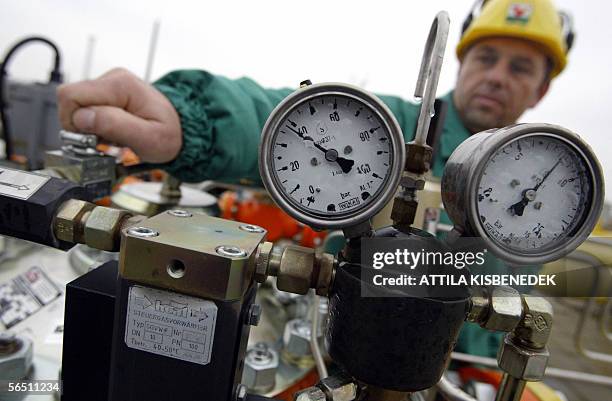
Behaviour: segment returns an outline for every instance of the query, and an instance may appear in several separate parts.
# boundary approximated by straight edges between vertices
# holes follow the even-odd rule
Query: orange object
[[[221,217],[227,219],[234,220],[263,227],[268,231],[268,240],[273,242],[279,239],[292,239],[298,241],[302,246],[311,247],[316,247],[321,244],[326,234],[325,232],[318,232],[300,223],[288,215],[272,202],[270,198],[266,195],[248,191],[236,192],[226,191],[219,199],[219,206],[222,212]]]
[[[296,383],[291,386],[282,392],[274,396],[275,399],[286,401],[293,401],[295,393],[306,388],[311,387],[317,384],[319,380],[319,377],[316,369],[312,369],[309,373]]]

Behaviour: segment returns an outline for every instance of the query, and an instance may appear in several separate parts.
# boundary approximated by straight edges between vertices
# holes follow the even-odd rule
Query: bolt
[[[246,399],[247,395],[247,388],[246,386],[242,384],[238,384],[236,390],[236,395],[235,397],[236,401],[242,401]]]
[[[257,304],[252,304],[249,309],[246,324],[253,326],[257,326],[259,323],[261,316],[262,308],[261,310],[261,305]]]
[[[216,251],[219,255],[231,257],[243,257],[247,256],[247,255],[246,251],[242,250],[242,249],[235,246],[223,245],[216,247]]]
[[[536,196],[536,191],[532,190],[527,190],[525,193],[525,198],[530,201],[531,201],[535,200]]]
[[[189,212],[184,210],[175,209],[173,210],[169,210],[167,213],[173,216],[178,217],[190,217],[193,215]]]
[[[240,226],[239,229],[252,233],[263,233],[265,230],[262,228],[258,226],[249,224],[245,224]]]
[[[314,157],[310,160],[312,161],[310,161],[312,166],[316,166],[318,165],[318,161],[316,157]]]
[[[534,203],[534,207],[536,210],[540,210],[542,206],[542,202],[536,202]]]
[[[127,230],[127,233],[134,236],[143,238],[147,238],[154,237],[159,235],[159,232],[156,231],[149,228],[143,227],[132,227]]]
[[[252,349],[247,352],[247,357],[253,364],[258,365],[264,365],[268,363],[272,360],[273,356],[272,352],[270,351],[269,347],[266,343],[262,342],[257,342]]]
[[[18,350],[20,343],[15,334],[6,332],[0,334],[0,355],[8,355],[12,354]]]
[[[510,182],[510,186],[513,188],[514,188],[520,185],[520,181],[516,179],[514,179]]]
[[[300,89],[301,88],[312,85],[312,84],[311,80],[307,79],[303,81],[301,81],[299,87],[300,85]]]
[[[344,148],[344,154],[350,154],[352,151],[352,147],[348,145]]]

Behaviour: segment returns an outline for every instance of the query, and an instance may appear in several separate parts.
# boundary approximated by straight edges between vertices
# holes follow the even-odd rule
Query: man
[[[273,108],[293,90],[289,89],[270,90],[262,88],[250,79],[231,80],[202,71],[174,71],[150,86],[124,70],[113,70],[96,80],[65,85],[58,89],[60,119],[65,129],[94,133],[107,140],[131,147],[144,161],[159,163],[171,174],[184,181],[199,181],[210,179],[236,181],[244,178],[260,183],[257,165],[257,148],[262,127]],[[559,15],[550,0],[490,0],[484,4],[481,14],[468,22],[456,51],[461,62],[455,90],[442,98],[450,104],[433,167],[433,175],[441,176],[445,162],[456,147],[473,133],[514,123],[526,109],[534,107],[548,91],[550,81],[565,68],[567,48]],[[380,96],[397,118],[406,137],[410,141],[418,116],[418,107],[393,96]],[[483,337],[482,331],[465,330],[462,351],[493,355],[497,348],[497,341],[485,344],[489,337]]]

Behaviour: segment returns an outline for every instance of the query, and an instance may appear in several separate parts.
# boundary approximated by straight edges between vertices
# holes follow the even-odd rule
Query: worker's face
[[[461,63],[453,99],[462,121],[468,130],[473,133],[493,128],[499,128],[515,123],[525,110],[535,106],[548,90],[547,63],[545,55],[533,44],[522,40],[509,38],[489,38],[476,43],[467,51]]]

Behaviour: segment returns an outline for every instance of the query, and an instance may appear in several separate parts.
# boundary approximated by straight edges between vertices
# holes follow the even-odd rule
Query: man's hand
[[[62,85],[57,89],[59,116],[63,128],[71,131],[95,134],[106,141],[129,147],[144,161],[158,163],[172,161],[178,154],[182,145],[182,134],[179,116],[169,100],[152,86],[146,83],[125,69],[116,68],[94,80]]]

